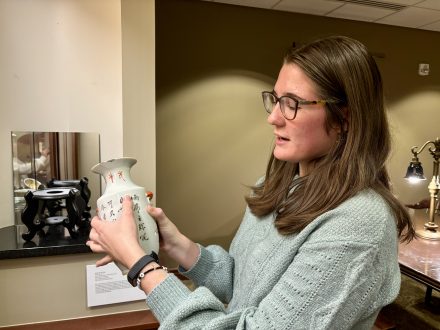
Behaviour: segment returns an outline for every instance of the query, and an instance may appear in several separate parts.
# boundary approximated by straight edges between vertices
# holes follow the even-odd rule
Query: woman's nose
[[[278,126],[282,124],[284,121],[284,117],[281,111],[280,107],[279,102],[274,105],[274,106],[271,113],[269,115],[267,119],[267,120],[269,124]]]

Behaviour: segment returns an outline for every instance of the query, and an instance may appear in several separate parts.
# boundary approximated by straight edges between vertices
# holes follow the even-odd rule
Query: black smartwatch
[[[134,287],[138,286],[137,285],[137,279],[142,269],[150,263],[153,262],[159,263],[159,259],[157,254],[153,251],[150,255],[145,255],[142,257],[132,266],[127,275],[127,279],[130,284]]]

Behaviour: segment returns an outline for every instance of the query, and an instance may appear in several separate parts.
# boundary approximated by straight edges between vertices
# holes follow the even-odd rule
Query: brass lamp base
[[[436,224],[432,222],[429,222],[424,224],[424,228],[416,230],[416,236],[417,236],[424,239],[435,240],[440,240],[440,231],[437,224],[436,226]]]

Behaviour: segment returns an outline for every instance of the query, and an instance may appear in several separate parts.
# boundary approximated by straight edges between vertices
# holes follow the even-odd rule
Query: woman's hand
[[[89,235],[89,240],[86,244],[90,247],[93,252],[106,253],[107,255],[96,262],[96,266],[101,266],[113,261],[117,261],[126,267],[131,268],[135,262],[141,258],[145,253],[139,243],[138,238],[138,234],[136,224],[133,213],[133,205],[130,197],[126,196],[123,201],[121,217],[114,221],[104,221],[96,216],[92,219],[91,224],[92,228]]]
[[[180,265],[187,270],[193,266],[197,260],[200,252],[198,245],[182,234],[174,224],[174,223],[170,221],[161,208],[157,208],[150,205],[147,206],[147,211],[156,221],[160,235],[160,249],[165,252]]]
[[[147,211],[153,218],[156,221],[160,235],[160,249],[164,251],[168,254],[177,246],[179,245],[179,238],[181,234],[177,227],[170,221],[161,208],[157,208],[151,205],[147,205]]]
[[[116,261],[129,268],[146,253],[139,244],[136,223],[133,214],[131,197],[125,196],[122,206],[123,206],[121,217],[114,221],[104,221],[95,216],[90,223],[92,227],[87,244],[93,252],[106,253],[107,255],[95,263],[98,266],[104,265],[112,261]],[[162,209],[147,205],[147,211],[156,221],[160,235],[160,248],[164,251],[186,269],[190,269],[198,259],[199,253],[199,247],[180,232],[177,228],[168,218],[165,214]]]
[[[46,147],[41,150],[41,154],[46,157],[48,157],[50,153],[50,149]]]

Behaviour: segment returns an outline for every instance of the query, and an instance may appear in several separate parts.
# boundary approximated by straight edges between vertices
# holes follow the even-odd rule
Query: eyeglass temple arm
[[[306,100],[298,100],[298,104],[306,105],[311,104],[323,104],[330,103],[329,101],[323,100],[308,101]]]

